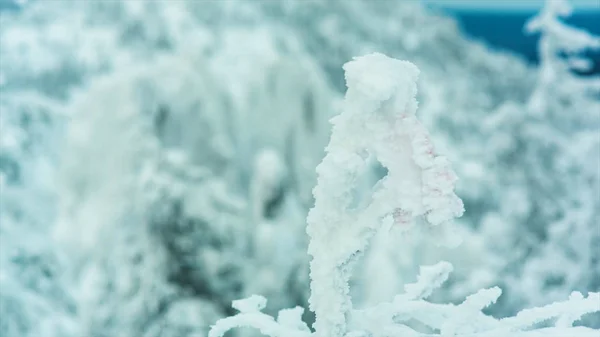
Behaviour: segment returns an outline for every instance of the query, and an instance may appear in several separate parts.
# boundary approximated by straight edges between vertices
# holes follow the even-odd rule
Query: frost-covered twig
[[[259,311],[266,307],[266,298],[254,295],[246,299],[233,302],[233,307],[241,313],[234,316],[219,320],[212,328],[208,337],[223,337],[227,331],[239,327],[251,327],[257,329],[263,334],[274,337],[307,337],[311,335],[310,330],[302,320],[301,317],[304,310],[299,307],[281,310],[276,321],[270,316]]]
[[[444,157],[436,157],[427,132],[414,115],[418,105],[415,98],[418,69],[409,62],[395,60],[380,54],[372,54],[355,59],[344,66],[348,89],[345,99],[344,111],[332,120],[333,128],[331,139],[322,163],[317,167],[318,181],[314,190],[315,206],[309,213],[307,230],[311,239],[308,250],[313,259],[311,263],[311,292],[310,305],[316,316],[315,328],[318,336],[337,337],[346,334],[346,317],[352,308],[348,284],[353,264],[366,247],[369,239],[377,229],[383,218],[392,217],[398,223],[408,222],[414,217],[423,215],[432,224],[439,224],[463,213],[462,203],[454,193],[453,188],[456,178]],[[374,188],[371,200],[364,205],[354,206],[353,191],[357,177],[364,173],[367,156],[373,156],[388,170],[388,174]]]
[[[599,331],[584,327],[572,327],[572,324],[586,314],[600,311],[599,305],[600,301],[599,293],[592,293],[585,298],[579,293],[574,293],[569,300],[555,303],[542,307],[524,310],[515,316],[499,320],[483,314],[481,310],[497,300],[501,292],[499,288],[491,288],[482,290],[470,296],[460,305],[430,303],[420,299],[411,300],[409,296],[397,296],[392,303],[383,303],[369,309],[356,311],[352,314],[355,318],[352,328],[356,331],[368,331],[371,336],[389,336],[390,331],[402,331],[403,335],[395,334],[390,336],[463,336],[492,337],[515,336],[592,336]],[[431,329],[431,333],[420,333],[410,327],[415,321]],[[555,326],[535,329],[536,324],[558,318]]]

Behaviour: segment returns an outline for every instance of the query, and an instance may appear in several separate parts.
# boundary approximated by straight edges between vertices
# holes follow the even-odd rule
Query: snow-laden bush
[[[405,293],[397,296],[390,302],[362,309],[353,308],[349,283],[355,263],[363,254],[374,234],[385,226],[409,226],[415,221],[420,226],[439,226],[463,214],[462,201],[454,193],[454,184],[457,179],[445,158],[436,155],[428,133],[415,116],[417,108],[416,94],[417,68],[409,62],[391,59],[381,54],[371,54],[353,60],[344,66],[348,88],[342,113],[332,120],[333,129],[326,156],[317,168],[318,178],[314,193],[315,205],[309,213],[307,231],[310,237],[308,252],[312,257],[310,268],[311,287],[310,308],[317,315],[313,334],[301,318],[303,308],[281,310],[276,320],[260,312],[266,305],[266,298],[256,295],[244,300],[232,302],[239,314],[218,321],[209,333],[209,337],[222,337],[229,330],[238,327],[252,327],[269,336],[317,336],[321,337],[412,336],[595,336],[599,331],[583,327],[573,327],[573,323],[587,313],[599,311],[600,293],[590,293],[586,298],[580,293],[573,293],[568,301],[554,303],[549,306],[521,311],[517,316],[498,320],[481,312],[500,297],[502,291],[497,287],[481,290],[469,296],[460,305],[431,303],[426,300],[448,277],[453,267],[445,261],[422,269],[418,281],[405,287]],[[375,185],[369,195],[360,197],[355,193],[356,181],[363,174],[370,156],[375,157],[388,171],[387,175]],[[552,327],[537,327],[539,323],[556,319]]]

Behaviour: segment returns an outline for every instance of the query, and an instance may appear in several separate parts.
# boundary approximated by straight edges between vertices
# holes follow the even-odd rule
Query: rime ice
[[[352,307],[348,294],[349,288],[348,284],[354,260],[366,249],[367,240],[378,228],[383,217],[392,216],[396,221],[407,223],[411,217],[424,216],[432,224],[439,224],[461,215],[463,211],[462,202],[453,192],[454,176],[445,159],[434,155],[427,131],[416,118],[416,83],[419,71],[412,63],[393,59],[381,54],[376,53],[356,58],[343,66],[348,89],[345,99],[343,112],[333,120],[333,132],[326,156],[317,169],[318,183],[314,190],[315,206],[308,215],[308,232],[311,239],[308,250],[313,259],[311,263],[311,308],[317,315],[315,326],[318,336],[342,336],[347,332],[346,317]],[[357,176],[363,174],[367,154],[373,156],[388,170],[388,174],[375,187],[370,203],[361,209],[355,210],[350,207],[348,199]]]

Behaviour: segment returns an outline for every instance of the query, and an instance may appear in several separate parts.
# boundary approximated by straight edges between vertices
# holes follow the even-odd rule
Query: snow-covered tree
[[[569,15],[571,10],[566,1],[548,1],[543,10],[526,25],[528,32],[540,34],[539,46],[540,65],[537,85],[525,105],[510,100],[487,117],[482,124],[482,131],[488,134],[489,154],[485,156],[485,166],[489,168],[488,174],[496,179],[491,187],[498,192],[487,201],[494,206],[482,219],[482,233],[486,236],[502,267],[499,276],[514,302],[505,304],[504,312],[509,313],[524,305],[546,304],[560,299],[573,290],[584,291],[600,291],[598,262],[600,235],[597,230],[600,220],[598,191],[600,187],[600,165],[597,154],[600,150],[600,141],[597,136],[600,125],[600,78],[593,76],[583,77],[573,71],[583,71],[590,61],[585,58],[584,51],[600,47],[600,39],[562,22],[560,18]]]

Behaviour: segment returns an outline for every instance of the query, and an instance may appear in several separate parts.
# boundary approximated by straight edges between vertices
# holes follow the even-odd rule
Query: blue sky
[[[514,10],[538,10],[546,0],[421,0],[427,4],[448,8],[463,9],[491,9]],[[591,9],[600,10],[600,0],[571,0],[569,1],[576,10],[587,10]]]

